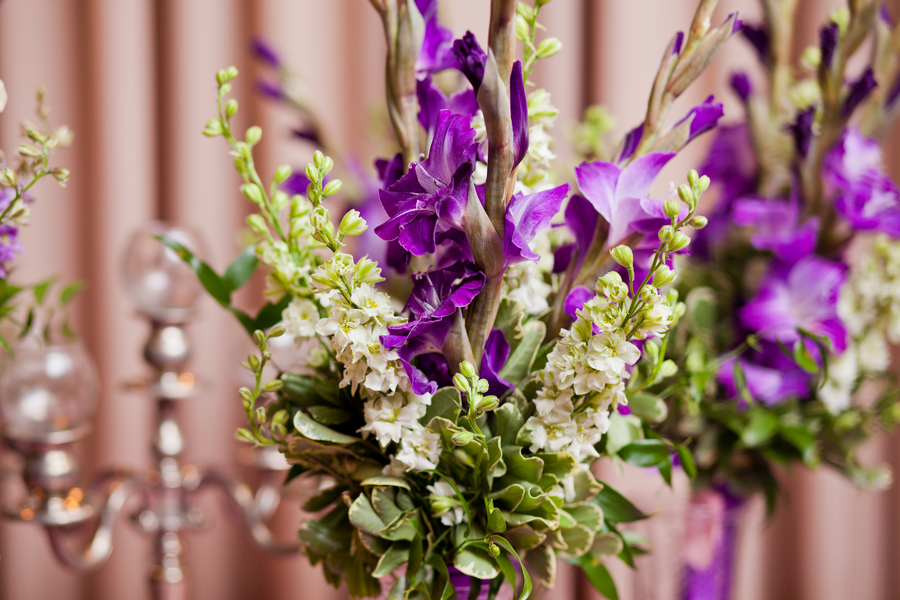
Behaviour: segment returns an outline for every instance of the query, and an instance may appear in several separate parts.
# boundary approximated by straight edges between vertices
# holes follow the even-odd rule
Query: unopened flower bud
[[[476,407],[476,409],[479,413],[482,412],[489,412],[495,410],[499,405],[499,399],[495,396],[487,396],[483,397]]]
[[[247,223],[251,230],[259,234],[264,234],[268,232],[268,228],[262,216],[258,214],[252,214],[247,217]]]
[[[0,172],[0,186],[7,187],[16,187],[18,181],[17,177],[15,173],[12,169],[7,167]]]
[[[262,129],[257,126],[252,126],[246,131],[245,138],[246,142],[250,145],[256,145],[261,140],[262,134]]]
[[[501,552],[500,547],[495,543],[491,542],[488,548],[488,552],[490,556],[495,558],[499,556]]]
[[[471,442],[474,438],[475,434],[468,431],[463,430],[452,433],[451,440],[455,445],[460,446],[465,446]]]
[[[307,359],[307,365],[313,368],[320,368],[325,367],[328,363],[329,357],[327,352],[323,348],[315,347],[309,352]]]
[[[678,372],[678,368],[675,362],[670,359],[666,359],[660,367],[659,376],[663,379],[673,376]]]
[[[629,269],[633,268],[633,250],[628,246],[623,244],[615,247],[610,250],[610,254],[615,262]]]
[[[288,165],[280,165],[276,170],[274,176],[274,180],[276,184],[282,183],[290,177],[292,173],[292,168]]]
[[[328,210],[321,206],[319,206],[310,214],[310,222],[316,230],[323,230],[330,221]]]
[[[704,192],[710,187],[711,181],[709,177],[704,175],[699,178],[697,187],[700,193]]]
[[[467,392],[469,387],[467,378],[461,373],[455,373],[452,380],[455,388],[461,392]]]
[[[315,168],[321,170],[325,165],[325,155],[319,150],[314,151],[313,159]]]
[[[222,134],[223,130],[221,122],[219,119],[210,119],[202,133],[208,137],[214,137]]]
[[[226,76],[229,80],[234,79],[238,76],[239,73],[237,68],[234,66],[230,66],[225,70]]]
[[[676,276],[675,272],[670,269],[667,265],[661,265],[655,270],[653,277],[653,284],[658,287],[663,287],[669,285],[675,280]]]
[[[342,219],[339,228],[339,233],[343,236],[355,236],[360,235],[366,231],[367,225],[365,221],[357,210],[350,210]]]
[[[332,261],[332,265],[336,273],[340,276],[344,276],[349,275],[353,271],[355,264],[353,257],[350,255],[342,252],[338,252],[334,254]]]
[[[664,213],[668,218],[672,219],[676,219],[678,218],[682,208],[680,204],[677,200],[673,199],[668,199],[664,204]]]
[[[51,173],[54,178],[61,184],[65,184],[68,180],[70,176],[70,173],[68,169],[60,167],[53,169]]]
[[[674,228],[670,225],[665,225],[659,230],[658,237],[661,242],[666,243],[670,241],[674,238],[675,232]]]
[[[226,103],[225,107],[225,111],[226,117],[233,117],[238,110],[238,101],[233,98]]]
[[[235,434],[237,439],[240,441],[252,443],[256,443],[256,439],[248,429],[242,428],[237,429]]]
[[[266,422],[267,417],[265,409],[262,407],[258,407],[255,411],[254,417],[257,424],[260,425]]]
[[[688,224],[692,228],[696,230],[703,229],[708,223],[708,219],[700,214],[696,216],[692,217]]]
[[[341,180],[333,180],[324,186],[323,191],[323,196],[328,197],[332,196],[336,194],[340,191],[342,184]]]
[[[305,170],[305,174],[307,179],[311,182],[315,182],[319,180],[319,173],[317,167],[312,163],[307,163]]]
[[[23,144],[19,146],[17,153],[21,156],[28,158],[33,158],[39,156],[41,154],[34,146],[27,144]]]
[[[699,179],[699,174],[695,169],[691,169],[688,173],[687,178],[689,184],[692,188],[696,186]]]
[[[261,205],[263,202],[263,194],[261,189],[254,183],[249,183],[241,186],[240,190],[246,197],[257,205]]]
[[[283,383],[281,379],[274,379],[263,386],[264,391],[275,391],[279,390],[283,388]]]
[[[679,231],[675,233],[675,235],[671,242],[669,242],[668,247],[669,252],[676,252],[683,249],[688,246],[690,242],[690,238],[685,234]]]
[[[250,389],[246,387],[242,387],[239,391],[239,395],[240,395],[242,399],[248,402],[252,401],[252,393]]]
[[[800,62],[803,67],[811,71],[817,70],[822,58],[821,50],[819,46],[812,45],[805,48],[801,56]]]
[[[516,16],[516,36],[519,41],[524,41],[530,38],[530,28],[525,18],[521,14]],[[519,6],[523,6],[523,3],[519,3]]]
[[[216,72],[216,81],[220,86],[228,81],[227,70],[223,69]]]
[[[328,173],[332,171],[334,163],[332,159],[326,156],[324,160],[324,164],[322,168],[323,175]]]
[[[279,325],[272,329],[269,334],[269,338],[275,338],[283,336],[286,332],[285,327]]]
[[[551,57],[559,52],[562,48],[562,44],[560,40],[556,38],[545,38],[538,46],[536,52],[537,57],[542,59]]]
[[[466,378],[471,379],[476,378],[477,374],[473,365],[473,364],[468,361],[462,361],[459,366],[460,373],[464,375]]]

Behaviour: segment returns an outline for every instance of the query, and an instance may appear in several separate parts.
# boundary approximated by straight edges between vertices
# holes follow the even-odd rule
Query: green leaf
[[[341,495],[345,488],[342,486],[335,486],[323,490],[306,500],[303,506],[303,510],[311,513],[320,511],[334,503]]]
[[[442,418],[456,424],[461,408],[460,392],[454,387],[446,387],[438,390],[432,397],[430,405],[426,409],[424,417],[420,421],[423,425],[427,425],[434,418]]]
[[[646,519],[650,516],[640,511],[637,507],[621,494],[606,483],[594,499],[594,501],[602,510],[606,521],[612,521],[618,523],[624,523],[637,521]]]
[[[782,425],[780,429],[780,435],[784,438],[801,453],[802,459],[807,466],[814,467],[818,465],[819,461],[816,446],[815,434],[807,429],[800,426]]]
[[[228,285],[232,291],[239,289],[245,284],[252,275],[256,268],[258,262],[255,245],[250,245],[236,257],[223,274],[222,278]]]
[[[55,281],[55,278],[50,278],[33,286],[33,292],[35,300],[38,305],[42,304],[50,288]]]
[[[181,259],[192,269],[203,287],[217,302],[226,308],[230,308],[230,294],[232,290],[229,284],[222,278],[207,264],[199,259],[183,245],[171,238],[164,236],[153,236],[161,242],[176,252]]]
[[[819,371],[819,367],[811,353],[802,338],[794,343],[792,355],[795,363],[808,373],[813,374],[817,374]]]
[[[307,409],[311,416],[317,421],[325,425],[338,425],[346,422],[354,418],[354,414],[348,411],[342,409],[326,406],[312,406]]]
[[[406,479],[398,477],[381,476],[377,477],[371,477],[362,481],[360,485],[365,486],[387,486],[403,488],[403,489],[410,490],[409,482]]]
[[[529,573],[525,565],[521,560],[516,552],[507,540],[499,536],[493,536],[492,540],[508,552],[511,557],[515,557],[519,561],[524,580],[522,593],[520,595],[518,600],[526,600],[531,595],[533,588],[533,584]],[[512,581],[513,589],[515,589],[515,577],[513,574]]]
[[[381,558],[372,574],[373,577],[378,578],[384,577],[390,574],[397,568],[408,561],[410,556],[410,544],[407,542],[394,542],[389,549]]]
[[[671,477],[672,475],[672,468],[671,455],[665,460],[658,464],[658,468],[659,472],[663,479],[670,488],[672,485]]]
[[[641,421],[637,416],[631,415],[623,415],[616,411],[612,411],[609,416],[610,424],[606,439],[606,450],[608,454],[613,455],[617,453],[622,448],[634,441],[642,438],[642,432]]]
[[[535,578],[543,585],[548,588],[552,588],[554,584],[557,571],[557,561],[555,552],[548,544],[544,544],[527,553],[525,558]]]
[[[646,467],[655,466],[668,459],[671,451],[669,447],[665,443],[660,440],[652,439],[645,439],[643,440],[637,440],[620,449],[618,455],[624,460],[629,463],[637,466]]]
[[[492,579],[500,574],[500,570],[493,558],[489,555],[487,551],[475,546],[473,543],[458,551],[454,557],[454,566],[466,575],[480,579]]]
[[[622,550],[624,545],[622,539],[617,535],[613,533],[603,533],[595,536],[593,544],[591,548],[591,554],[596,556],[613,555],[619,554]]]
[[[676,445],[676,449],[682,468],[688,476],[688,477],[692,479],[696,477],[697,473],[696,463],[690,450],[686,445]]]
[[[516,348],[510,355],[499,376],[511,382],[517,383],[523,380],[530,374],[532,364],[546,333],[546,327],[541,321],[532,321],[525,325],[522,340]]]
[[[384,527],[384,523],[375,511],[370,501],[364,494],[360,494],[352,504],[349,509],[348,516],[350,521],[354,526],[363,531],[376,537],[381,537],[381,531]]]
[[[768,410],[754,407],[749,410],[750,419],[741,435],[741,439],[744,445],[748,447],[755,447],[765,443],[771,439],[778,429],[778,416]]]
[[[581,557],[578,564],[587,578],[597,591],[609,600],[618,600],[618,593],[614,582],[606,566],[601,562],[594,563],[587,557]]]
[[[252,323],[252,330],[248,328],[248,332],[252,335],[254,330],[267,330],[279,323],[282,319],[282,313],[290,303],[291,297],[286,295],[280,300],[274,304],[270,302],[263,306],[257,314]]]
[[[295,415],[293,421],[296,431],[309,440],[333,443],[342,445],[351,444],[361,441],[359,438],[341,433],[337,432],[314,420],[302,411],[298,411]]]
[[[63,288],[60,294],[60,304],[66,305],[71,302],[78,293],[85,287],[85,282],[78,280],[80,281],[75,281],[68,284]]]
[[[735,387],[738,391],[740,396],[749,404],[754,404],[754,400],[752,395],[746,385],[746,378],[739,359],[735,359],[733,369],[733,382]]]
[[[500,303],[493,327],[503,331],[506,339],[510,346],[511,351],[515,350],[523,336],[524,332],[522,324],[525,316],[524,307],[523,303],[517,300],[508,298],[503,298]]]

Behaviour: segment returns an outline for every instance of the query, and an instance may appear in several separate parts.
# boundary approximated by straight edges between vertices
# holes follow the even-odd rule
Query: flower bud
[[[280,325],[275,327],[271,330],[269,334],[269,338],[275,338],[283,336],[286,332],[286,328]]]
[[[264,391],[276,391],[282,389],[283,383],[281,379],[274,379],[263,386]]]
[[[255,411],[254,418],[257,424],[260,425],[266,422],[267,418],[265,408],[259,406]]]
[[[323,175],[328,173],[332,171],[334,163],[332,159],[326,156],[324,160],[324,164],[322,168]]]
[[[468,381],[465,376],[461,373],[455,373],[452,380],[455,388],[461,392],[467,392],[468,388]]]
[[[633,268],[633,250],[628,246],[623,244],[615,247],[610,250],[610,254],[615,262],[629,269]]]
[[[235,434],[236,438],[240,441],[252,443],[256,443],[256,439],[248,429],[242,428],[237,429]]]
[[[229,66],[225,71],[227,79],[232,80],[230,79],[235,79],[238,75],[239,74],[238,69],[234,66]]]
[[[476,411],[480,413],[483,412],[489,412],[495,410],[499,405],[499,399],[495,396],[487,396],[481,399],[476,407]]]
[[[220,86],[228,81],[228,77],[225,68],[216,72],[216,81]]]
[[[688,246],[690,242],[690,238],[685,234],[679,231],[675,233],[675,235],[671,242],[669,242],[667,247],[670,252],[676,252],[683,249]]]
[[[7,167],[0,172],[0,186],[7,187],[17,187],[18,181],[16,174],[12,169]]]
[[[516,7],[518,15],[527,20],[532,20],[534,17],[533,8],[527,4],[523,2],[519,2]]]
[[[677,372],[678,368],[675,362],[670,359],[666,359],[660,367],[659,375],[661,379],[663,379],[674,376]]]
[[[313,159],[315,168],[321,171],[325,165],[325,155],[319,150],[314,151]]]
[[[226,117],[230,118],[234,116],[238,110],[238,101],[233,98],[226,103],[225,107],[225,111]]]
[[[671,219],[676,219],[678,218],[682,208],[679,202],[674,199],[668,199],[664,204],[664,212],[665,216]]]
[[[459,366],[460,373],[464,375],[466,378],[471,379],[476,378],[477,374],[473,365],[473,364],[468,361],[462,361]]]
[[[692,228],[696,230],[703,229],[708,223],[708,219],[700,214],[696,216],[692,217],[688,224]]]
[[[709,187],[711,183],[711,179],[705,175],[700,177],[698,183],[697,188],[699,191],[701,193],[705,192]]]
[[[262,129],[257,126],[251,126],[246,132],[245,139],[248,144],[252,146],[257,144],[261,140],[262,134]]]
[[[342,236],[355,236],[360,235],[366,231],[367,225],[365,221],[357,210],[350,210],[342,219],[339,228],[339,234]]]
[[[323,196],[328,197],[332,196],[336,194],[340,191],[342,184],[341,180],[332,180],[324,186],[323,191]]]
[[[203,134],[208,137],[214,137],[222,134],[223,130],[221,122],[219,119],[210,119],[205,128]]]
[[[822,56],[820,47],[813,45],[806,47],[801,56],[800,62],[803,67],[811,71],[817,70],[822,60]]]
[[[307,365],[316,369],[325,367],[328,363],[329,357],[327,352],[322,347],[314,347],[310,352],[307,358]]]
[[[248,356],[247,362],[253,372],[254,371],[258,370],[260,362],[258,356],[252,354]]]
[[[307,163],[305,169],[305,173],[306,177],[311,183],[319,181],[319,172],[315,165],[311,163]]]
[[[252,393],[250,389],[246,387],[243,387],[239,389],[239,394],[244,401],[251,402],[252,400]]]
[[[452,433],[451,440],[455,445],[460,446],[465,446],[471,442],[474,438],[475,434],[471,432],[463,430]]]
[[[500,547],[495,543],[491,542],[488,548],[488,552],[491,557],[497,557],[501,554]]]
[[[663,287],[669,285],[675,280],[676,276],[675,272],[670,269],[667,265],[660,265],[653,274],[653,284],[658,287]]]
[[[658,234],[658,237],[661,242],[665,243],[669,242],[674,238],[675,232],[674,228],[670,225],[666,225],[661,228]]]
[[[246,197],[257,205],[261,205],[263,202],[263,194],[261,189],[254,183],[249,183],[241,186],[240,190]]]
[[[280,165],[276,170],[274,176],[274,180],[276,184],[282,183],[290,177],[292,173],[292,168],[288,165]]]
[[[265,234],[268,232],[268,228],[262,216],[258,214],[252,214],[247,217],[247,223],[251,230],[259,234]]]
[[[332,261],[332,265],[336,273],[340,276],[344,276],[349,275],[353,271],[355,264],[353,257],[351,255],[341,252],[336,252],[333,257]]]
[[[51,172],[53,177],[61,184],[65,184],[68,180],[70,176],[70,173],[68,169],[60,167],[56,167]]]
[[[536,52],[536,56],[542,59],[551,57],[558,53],[562,48],[562,44],[560,40],[556,38],[545,38],[538,46]]]
[[[530,28],[525,18],[521,14],[516,16],[516,34],[517,40],[522,41],[529,39],[530,35]],[[524,6],[524,3],[519,3],[519,6]]]
[[[328,210],[321,206],[319,206],[310,214],[310,222],[315,230],[323,230],[330,221]]]
[[[696,187],[699,179],[699,174],[695,169],[691,169],[688,173],[687,178],[689,184],[691,188]]]

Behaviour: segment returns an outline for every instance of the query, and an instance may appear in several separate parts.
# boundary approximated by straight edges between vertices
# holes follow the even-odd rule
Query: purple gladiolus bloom
[[[742,71],[738,71],[732,74],[730,82],[732,88],[742,101],[746,102],[752,93],[752,85],[747,74]]]
[[[493,328],[485,344],[485,348],[481,363],[480,376],[489,382],[488,394],[500,397],[514,388],[513,384],[503,378],[499,374],[510,354],[510,347],[502,330]]]
[[[529,244],[537,234],[549,227],[551,220],[558,212],[569,191],[569,185],[565,184],[554,188],[534,193],[526,196],[520,193],[513,196],[507,208],[504,236],[504,268],[526,260],[538,262],[541,257],[530,249]]]
[[[474,90],[477,94],[484,77],[485,67],[487,59],[487,55],[478,43],[474,35],[468,30],[463,37],[454,41],[452,47],[452,54],[455,60],[455,67],[464,74],[471,84]]]
[[[282,89],[279,82],[264,78],[259,78],[256,82],[257,88],[263,95],[275,100],[280,100],[284,97]]]
[[[449,29],[440,24],[438,17],[438,0],[416,0],[416,5],[423,18],[425,25],[424,39],[416,63],[416,72],[421,73],[435,73],[453,67],[455,62],[452,52],[453,40],[453,34]]]
[[[515,61],[512,68],[510,78],[510,112],[512,124],[514,156],[513,167],[517,167],[527,153],[529,145],[529,125],[527,107],[527,100],[524,87],[524,79],[521,61]]]
[[[812,137],[812,127],[815,115],[815,106],[798,114],[794,123],[789,126],[795,145],[796,150],[801,157],[805,157],[807,155]]]
[[[837,190],[836,209],[854,228],[861,230],[878,230],[895,237],[900,237],[900,192],[883,170],[881,150],[877,142],[866,138],[857,129],[848,129],[843,138],[827,156],[823,168],[826,181]]]
[[[681,30],[676,33],[675,43],[673,44],[672,55],[680,55],[682,49],[684,38],[684,34]]]
[[[381,342],[387,349],[396,349],[412,382],[415,393],[433,393],[437,384],[429,381],[410,363],[417,355],[440,352],[458,309],[469,305],[485,284],[485,276],[472,265],[467,263],[458,263],[446,268],[412,275],[414,287],[405,309],[411,313],[411,319],[407,323],[389,328],[389,334],[381,337]]]
[[[448,110],[452,113],[473,116],[480,110],[473,90],[467,88],[448,97],[432,82],[431,76],[426,76],[423,80],[417,81],[417,97],[420,109],[418,116],[419,122],[429,134],[433,133],[437,125],[439,115],[441,111]]]
[[[668,221],[664,216],[660,224],[660,217],[663,202],[645,197],[652,183],[662,168],[676,154],[656,152],[644,155],[636,159],[623,169],[611,162],[597,161],[590,163],[584,162],[576,168],[576,177],[582,193],[595,209],[610,225],[607,247],[615,246],[633,233],[649,233],[657,230]]]
[[[809,376],[796,366],[786,368],[782,367],[774,368],[757,364],[741,358],[740,365],[745,377],[747,389],[753,397],[767,405],[774,405],[790,398],[804,398],[809,392]],[[723,362],[717,378],[723,385],[731,397],[738,396],[738,391],[734,381],[734,358]]]
[[[637,149],[643,135],[644,124],[642,123],[627,133],[623,142],[623,148],[618,162],[622,162],[632,157]]]
[[[564,311],[571,319],[575,320],[577,316],[577,311],[581,310],[586,302],[593,298],[597,295],[595,291],[585,286],[577,286],[570,291],[565,300],[564,307]]]
[[[742,30],[744,26],[744,22],[737,16],[737,13],[732,13],[727,16],[729,20],[733,15],[735,18],[732,27],[732,32],[731,30],[732,35]]]
[[[691,118],[690,130],[687,143],[703,133],[710,130],[716,126],[719,119],[723,116],[724,112],[722,103],[716,103],[714,98],[711,94],[704,102],[696,106],[680,121],[674,126],[677,127],[682,123]]]
[[[841,108],[841,115],[846,118],[850,116],[853,112],[869,95],[874,88],[878,86],[873,70],[870,66],[859,78],[850,85],[850,89],[846,98]]]
[[[598,214],[591,203],[580,195],[575,195],[570,199],[565,212],[565,223],[575,238],[575,243],[567,244],[558,249],[555,255],[553,273],[559,273],[566,271],[571,260],[576,260],[575,270],[579,269],[594,236]]]
[[[763,64],[767,64],[769,58],[770,48],[770,38],[769,33],[764,25],[755,25],[744,22],[741,33],[744,37],[754,48],[760,60]]]
[[[839,27],[837,23],[832,22],[820,29],[820,38],[821,60],[826,69],[830,69],[837,44],[839,36]]]
[[[255,36],[252,40],[252,49],[255,55],[272,67],[277,68],[281,67],[281,60],[274,48],[263,39],[261,37]]]
[[[738,315],[741,323],[750,330],[760,333],[762,339],[790,344],[801,339],[798,328],[827,338],[836,352],[843,352],[846,348],[846,331],[837,314],[837,303],[839,291],[846,278],[846,269],[844,265],[822,259],[814,255],[809,255],[792,266],[776,264],[770,268],[756,296],[739,310]]]
[[[796,198],[792,197],[789,201],[748,198],[736,200],[733,206],[732,217],[735,223],[740,226],[749,226],[755,229],[750,241],[757,249],[770,250],[780,259],[787,264],[793,264],[813,252],[815,248],[819,226],[818,219],[814,217],[799,225],[800,207]]]
[[[428,158],[420,163],[412,165],[409,172],[387,189],[380,193],[381,200],[389,219],[374,230],[384,240],[398,240],[403,248],[415,255],[433,253],[442,233],[449,228],[462,229],[462,219],[468,196],[468,181],[474,169],[475,155],[474,131],[470,124],[471,117],[464,115],[453,115],[449,110],[440,112]]]

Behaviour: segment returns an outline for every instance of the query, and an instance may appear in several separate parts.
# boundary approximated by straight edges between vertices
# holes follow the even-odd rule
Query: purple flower
[[[795,149],[800,157],[805,157],[808,152],[812,137],[812,127],[815,116],[815,107],[811,107],[797,115],[794,123],[789,126],[794,141]]]
[[[674,55],[680,55],[684,39],[684,33],[681,31],[677,31],[675,39],[675,43],[673,44],[672,53]]]
[[[792,197],[789,201],[748,198],[736,200],[733,205],[732,216],[734,223],[740,226],[749,226],[756,229],[751,237],[751,242],[757,249],[770,250],[785,263],[792,264],[812,253],[816,246],[819,223],[817,218],[811,218],[799,225],[800,207],[796,197]]]
[[[846,278],[846,268],[840,264],[809,255],[792,266],[777,264],[771,266],[756,296],[738,311],[740,323],[749,329],[759,333],[762,339],[790,344],[800,339],[799,329],[827,338],[836,352],[843,352],[846,347],[846,333],[843,325],[837,314],[837,302],[839,291]]]
[[[529,244],[537,234],[549,227],[551,220],[558,212],[569,191],[569,185],[565,184],[554,188],[534,193],[529,195],[515,194],[507,207],[504,246],[504,268],[526,260],[536,262],[541,258],[529,248]]]
[[[254,54],[270,66],[276,68],[280,68],[281,64],[280,58],[272,46],[262,38],[258,36],[254,36],[251,43]]]
[[[770,51],[770,37],[768,31],[764,25],[755,25],[744,23],[741,32],[744,37],[754,48],[760,60],[765,66],[768,62]]]
[[[465,89],[452,95],[448,98],[432,81],[431,76],[426,76],[423,80],[417,81],[417,97],[420,109],[418,119],[423,128],[430,134],[434,132],[441,111],[448,110],[452,113],[473,116],[478,112],[479,108],[474,92],[470,89]]]
[[[804,398],[809,392],[809,376],[803,371],[792,364],[775,367],[766,366],[752,362],[744,358],[739,358],[739,363],[744,374],[747,388],[753,398],[762,402],[767,405],[774,405],[790,398]],[[734,358],[724,361],[718,374],[718,379],[731,397],[738,396],[738,391],[734,381]]]
[[[513,385],[498,374],[505,364],[510,354],[510,347],[502,330],[493,328],[487,339],[481,363],[480,376],[488,381],[489,385],[488,394],[501,397],[515,387]]]
[[[416,5],[423,18],[425,25],[424,39],[416,63],[416,72],[421,73],[435,73],[453,67],[455,62],[452,54],[453,38],[452,32],[441,24],[438,19],[438,0],[416,0]]]
[[[278,82],[265,78],[259,78],[256,82],[258,91],[264,95],[274,100],[282,100],[284,96],[281,86]]]
[[[895,237],[900,237],[900,192],[883,170],[881,150],[877,142],[866,138],[857,129],[848,129],[838,144],[827,154],[823,168],[824,179],[837,191],[835,209],[857,230],[878,230]]]
[[[644,124],[642,123],[627,133],[623,141],[623,148],[620,157],[619,162],[622,162],[630,158],[635,153],[642,138],[644,129]]]
[[[730,84],[732,88],[742,101],[746,102],[752,93],[752,85],[746,72],[742,71],[735,71],[731,77]]]
[[[566,297],[564,305],[564,312],[574,321],[577,316],[577,311],[581,310],[586,302],[593,298],[597,295],[595,291],[585,286],[575,286]]]
[[[565,221],[566,225],[575,237],[575,242],[561,246],[555,253],[553,272],[557,273],[566,272],[570,262],[573,258],[576,262],[575,269],[580,267],[589,246],[594,237],[597,219],[599,215],[590,202],[580,195],[575,195],[570,199],[565,212]]]
[[[520,163],[527,153],[529,145],[529,124],[527,108],[527,99],[524,88],[524,78],[521,61],[515,61],[512,68],[510,78],[510,101],[513,136],[513,147],[515,152],[513,163],[513,169]]]
[[[387,349],[396,349],[413,384],[413,391],[418,394],[436,391],[436,383],[427,381],[420,371],[411,365],[411,361],[418,355],[440,352],[458,309],[469,305],[485,284],[485,276],[471,264],[461,262],[446,268],[412,275],[413,289],[405,309],[412,316],[407,323],[389,328],[389,334],[381,337],[381,342]]]
[[[851,84],[847,95],[841,108],[841,117],[848,118],[853,112],[869,95],[874,88],[878,86],[873,70],[870,66],[858,79]]]
[[[19,254],[24,250],[21,242],[18,238],[19,231],[15,226],[9,225],[0,225],[0,278],[4,278],[7,276],[6,265],[14,259]]]
[[[475,156],[474,132],[470,124],[470,117],[466,115],[455,115],[448,111],[440,111],[428,158],[411,166],[409,172],[388,188],[379,193],[381,200],[389,219],[374,230],[384,240],[397,240],[404,249],[416,255],[433,253],[442,234],[449,228],[462,229],[462,219],[468,195],[468,182],[474,168]]]
[[[839,28],[838,24],[831,21],[828,25],[824,26],[820,29],[821,64],[827,69],[831,68],[832,61],[839,37]]]
[[[586,162],[576,167],[576,177],[582,193],[595,209],[610,225],[607,247],[615,246],[633,233],[648,233],[656,231],[668,221],[664,216],[660,219],[663,202],[645,197],[651,185],[661,169],[676,154],[655,152],[644,155],[636,159],[623,169],[614,163],[602,161]]]
[[[690,118],[690,129],[688,138],[685,145],[698,136],[716,127],[719,119],[723,116],[724,112],[722,103],[716,103],[714,96],[710,95],[704,102],[696,106],[680,121],[672,128],[674,129]]]
[[[477,94],[484,77],[485,67],[487,59],[487,55],[478,43],[474,35],[468,30],[463,37],[454,41],[452,47],[452,54],[455,60],[455,66],[469,81]]]

